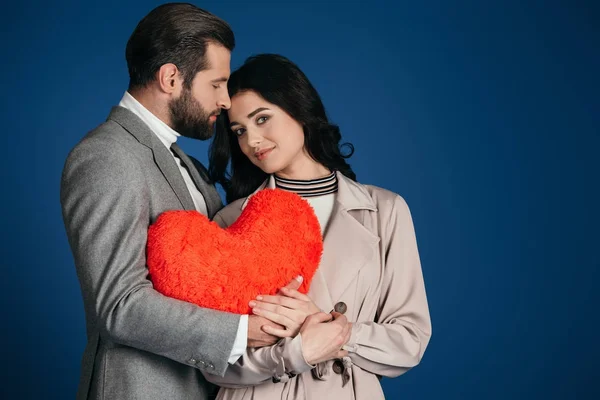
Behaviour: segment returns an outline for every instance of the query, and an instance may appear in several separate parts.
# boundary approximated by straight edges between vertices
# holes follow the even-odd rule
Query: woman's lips
[[[264,160],[270,153],[274,148],[270,148],[268,149],[262,150],[256,153],[255,152],[255,157],[260,161]]]

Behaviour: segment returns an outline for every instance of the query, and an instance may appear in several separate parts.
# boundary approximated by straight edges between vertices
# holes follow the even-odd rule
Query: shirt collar
[[[143,121],[168,149],[170,149],[171,145],[175,143],[180,134],[175,131],[164,122],[146,108],[129,93],[126,91],[119,104],[120,106],[127,109],[135,114]]]

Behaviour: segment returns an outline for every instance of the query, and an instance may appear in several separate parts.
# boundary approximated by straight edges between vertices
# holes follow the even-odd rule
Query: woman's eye
[[[238,129],[237,129],[233,131],[235,135],[239,137],[242,136],[245,131],[245,129],[244,128],[240,128]]]
[[[256,122],[260,125],[261,124],[262,124],[268,120],[268,117],[264,116],[260,116],[262,117],[257,118]]]

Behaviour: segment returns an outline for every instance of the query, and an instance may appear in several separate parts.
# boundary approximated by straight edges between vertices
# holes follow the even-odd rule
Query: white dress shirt
[[[147,109],[132,96],[129,92],[126,92],[118,105],[127,109],[137,115],[150,129],[169,150],[175,161],[181,173],[194,203],[196,210],[205,215],[208,215],[205,199],[194,183],[188,171],[184,166],[182,162],[171,150],[171,145],[175,143],[180,134],[174,130]],[[248,322],[248,315],[242,315],[240,321],[234,345],[228,361],[230,364],[234,364],[238,359],[246,350],[247,344]]]

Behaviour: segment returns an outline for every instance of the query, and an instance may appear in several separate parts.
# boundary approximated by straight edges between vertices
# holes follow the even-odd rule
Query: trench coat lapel
[[[379,238],[370,232],[363,226],[362,221],[373,212],[377,212],[375,204],[365,189],[338,172],[338,192],[334,209],[324,236],[324,250],[319,269],[323,279],[327,284],[330,300],[328,305],[335,305],[358,274],[362,267],[375,257],[378,250]]]

